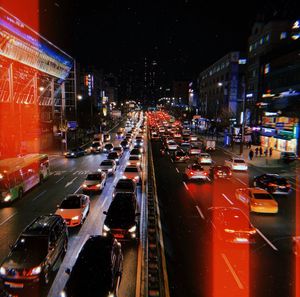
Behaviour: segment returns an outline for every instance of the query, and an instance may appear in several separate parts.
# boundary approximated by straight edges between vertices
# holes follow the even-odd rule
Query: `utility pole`
[[[243,76],[242,81],[242,100],[243,98],[242,104],[241,121],[241,132],[240,149],[240,155],[244,154],[243,153],[244,143],[244,138],[245,120],[245,97],[246,99],[245,92],[246,92],[245,88],[245,80]]]

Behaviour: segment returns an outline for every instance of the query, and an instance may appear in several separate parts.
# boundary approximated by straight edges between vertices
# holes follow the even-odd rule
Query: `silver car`
[[[115,161],[113,160],[103,160],[100,164],[98,171],[103,171],[109,175],[114,175],[116,171],[116,166],[117,166]]]

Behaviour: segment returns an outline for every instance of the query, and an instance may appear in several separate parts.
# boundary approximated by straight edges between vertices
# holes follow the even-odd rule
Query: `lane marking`
[[[178,174],[179,172],[179,171],[177,167],[175,168],[177,172]]]
[[[0,226],[4,225],[7,221],[8,221],[14,216],[18,213],[17,212],[15,213],[14,213],[7,218],[2,222],[1,221]]]
[[[244,287],[242,283],[239,278],[234,269],[230,263],[227,257],[224,253],[221,253],[222,257],[230,271],[237,284],[239,288],[240,289],[244,289]]]
[[[196,204],[196,208],[200,216],[204,221],[205,219],[205,217],[202,212],[199,206],[197,205]]]
[[[43,191],[38,195],[34,198],[33,197],[33,201],[37,200],[39,197],[46,193],[46,190]]]
[[[272,244],[271,241],[269,241],[267,237],[257,228],[256,229],[257,231],[262,238],[270,245],[273,250],[277,251],[279,250],[275,247],[276,246]]]
[[[63,177],[56,181],[55,183],[57,184],[58,183],[63,179],[64,179],[64,175]]]
[[[184,181],[183,183],[187,191],[189,191],[189,189],[186,183]]]
[[[248,184],[247,184],[239,178],[235,177],[235,179],[244,185],[248,186]]]
[[[235,205],[234,204],[223,192],[222,195],[231,205]]]
[[[73,193],[76,194],[81,188],[81,186],[77,187],[79,188]]]
[[[75,177],[75,178],[66,184],[65,187],[66,188],[72,184],[78,177]]]

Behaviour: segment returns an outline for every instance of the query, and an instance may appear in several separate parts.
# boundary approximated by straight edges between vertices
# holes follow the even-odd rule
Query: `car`
[[[151,140],[156,141],[158,141],[160,138],[157,132],[153,131],[152,133],[151,131]]]
[[[189,142],[187,142],[183,141],[182,143],[181,141],[180,148],[180,149],[186,151],[184,152],[189,152],[189,150],[191,146]]]
[[[230,170],[246,171],[248,170],[248,166],[244,159],[242,158],[232,157],[229,159],[225,160],[225,165],[230,167],[232,169]]]
[[[138,216],[136,199],[134,194],[130,193],[120,193],[115,196],[110,205],[107,211],[102,212],[106,215],[103,226],[102,235],[107,236],[111,235],[118,240],[135,240],[138,236],[138,230],[139,232],[138,223]]]
[[[217,240],[223,243],[234,244],[252,244],[256,242],[256,238],[255,237],[257,232],[255,227],[251,223],[249,219],[241,209],[234,207],[210,207],[208,210],[207,221],[209,226],[212,230],[211,234],[212,233]]]
[[[133,155],[131,156],[129,156],[129,158],[127,162],[127,165],[132,165],[141,166],[141,160],[139,156]]]
[[[186,162],[190,159],[187,153],[182,150],[177,150],[179,151],[175,151],[174,155],[172,156],[172,160],[175,162]]]
[[[109,160],[114,160],[118,166],[119,162],[119,154],[116,152],[112,152],[114,151],[110,152],[109,152],[107,156],[108,161]]]
[[[183,176],[185,181],[195,180],[199,180],[210,181],[209,173],[206,171],[204,169],[201,165],[197,163],[193,163],[193,164],[188,165],[185,169]]]
[[[74,148],[69,150],[64,154],[66,158],[76,158],[82,156],[86,155],[85,154],[85,150],[80,147],[76,148]]]
[[[263,174],[259,176],[255,176],[254,179],[253,183],[254,187],[259,187],[264,189],[270,193],[273,194],[289,194],[291,191],[291,185],[286,178],[279,176],[281,175],[275,174],[270,174],[266,173],[268,174]]]
[[[168,141],[167,144],[167,148],[170,152],[171,151],[177,150],[178,146],[178,145],[175,141],[171,140],[172,141]]]
[[[122,140],[120,143],[121,147],[125,150],[129,148],[129,142],[126,140]]]
[[[198,162],[201,164],[208,164],[208,165],[212,164],[212,159],[210,155],[211,154],[205,153],[200,153],[199,157],[198,158]]]
[[[119,156],[119,159],[123,156],[124,150],[122,146],[116,146],[113,148],[113,152],[117,152]]]
[[[118,292],[121,280],[123,268],[123,256],[120,243],[110,235],[106,237],[98,235],[94,235],[89,237],[82,247],[71,270],[68,267],[65,271],[69,276],[64,288],[60,293],[59,297],[95,297],[93,296],[102,297],[118,296]]]
[[[122,178],[121,180],[120,178],[114,188],[113,196],[115,196],[116,193],[132,193],[136,194],[136,183],[134,180],[130,179],[128,179]]]
[[[105,144],[103,148],[103,152],[107,153],[112,152],[114,147],[113,144],[109,143],[108,143],[106,144]]]
[[[139,166],[133,165],[127,165],[125,168],[123,175],[123,178],[129,178],[134,180],[135,182],[140,183],[141,183],[141,171]]]
[[[138,156],[140,159],[142,156],[142,152],[141,154],[140,149],[133,148],[130,152],[130,156]]]
[[[93,153],[100,153],[102,150],[103,146],[101,142],[99,141],[93,141],[93,142],[90,148],[92,154]]]
[[[198,137],[195,135],[190,135],[189,140],[192,142],[197,142],[198,141]]]
[[[136,136],[134,144],[143,144],[144,140],[143,142],[143,137],[141,135],[137,135],[139,136]]]
[[[235,195],[236,199],[248,207],[250,211],[258,213],[269,213],[274,214],[278,213],[278,204],[276,200],[272,197],[272,195],[265,190],[260,188],[240,188],[235,190]]]
[[[105,185],[106,185],[106,180],[107,176],[105,172],[103,171],[101,172],[96,172],[88,174],[86,178],[82,185],[82,191],[85,192],[99,192],[103,190]]]
[[[210,176],[215,179],[230,179],[232,176],[232,172],[230,168],[230,167],[222,165],[217,165],[210,168]]]
[[[50,275],[58,260],[66,255],[68,244],[68,232],[66,224],[62,217],[54,214],[44,215],[38,217],[34,220],[23,230],[14,244],[12,245],[8,256],[4,258],[0,268],[0,277],[4,286],[5,290],[12,291],[13,296],[16,296],[16,290],[18,291],[17,296],[19,296],[21,290],[33,289],[38,285],[43,285],[49,283]]]
[[[288,163],[292,162],[298,159],[298,156],[293,152],[281,152],[280,154],[280,158],[283,162]]]
[[[61,216],[65,221],[68,227],[75,227],[83,224],[89,213],[90,209],[90,201],[89,196],[82,194],[70,194],[62,201],[60,205],[57,206],[56,214]]]
[[[108,175],[114,175],[116,171],[116,166],[117,166],[115,161],[114,160],[110,160],[106,159],[107,160],[103,160],[100,164],[98,171],[103,171]]]
[[[141,144],[138,144],[134,145],[133,149],[138,149],[140,152],[141,153],[145,152],[144,151],[143,145]]]
[[[189,154],[192,155],[200,155],[201,153],[201,147],[197,145],[192,144],[189,150]]]
[[[124,132],[122,131],[117,131],[116,136],[117,139],[122,139],[124,136]]]

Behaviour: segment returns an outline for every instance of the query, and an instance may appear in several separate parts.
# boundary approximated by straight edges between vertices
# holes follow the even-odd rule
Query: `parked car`
[[[82,156],[86,155],[85,154],[85,150],[80,147],[72,149],[71,149],[66,152],[65,155],[66,158],[76,158]]]
[[[232,157],[232,158],[225,160],[225,165],[230,167],[232,171],[233,170],[246,171],[248,170],[248,166],[244,159],[240,158]]]
[[[114,175],[116,171],[116,166],[117,168],[116,162],[114,160],[110,160],[106,159],[107,160],[103,160],[100,164],[98,171],[103,171],[108,175]]]
[[[5,289],[17,296],[22,293],[20,291],[34,288],[38,285],[48,284],[50,275],[57,261],[66,254],[68,243],[68,232],[66,224],[61,216],[51,214],[53,215],[44,215],[37,218],[26,227],[12,246],[8,256],[3,259],[0,270],[0,276]]]
[[[122,193],[122,195],[119,194],[115,196],[110,205],[108,211],[103,212],[106,216],[103,227],[102,235],[105,236],[112,235],[118,240],[132,240],[137,238],[138,232],[138,219],[137,204],[135,199],[135,195],[131,193]]]
[[[105,172],[103,171],[101,172],[96,172],[88,174],[85,180],[82,185],[82,188],[83,192],[98,192],[103,190],[106,183],[107,176]]]
[[[291,190],[291,185],[286,178],[279,176],[281,175],[275,174],[262,174],[262,175],[254,177],[254,179],[253,183],[254,187],[259,187],[264,189],[270,193],[275,194],[289,194]]]
[[[248,207],[250,211],[260,213],[271,213],[275,214],[278,213],[278,204],[276,200],[265,190],[260,188],[238,188],[240,189],[236,189],[235,194],[236,198],[242,203]]]
[[[90,201],[89,196],[82,194],[70,194],[64,199],[58,207],[56,211],[56,214],[61,216],[65,221],[68,227],[75,227],[83,224],[89,213],[90,209]]]
[[[201,153],[201,149],[200,145],[198,145],[192,144],[189,150],[189,154],[192,155],[200,155]]]
[[[90,236],[89,238],[84,244],[80,252],[72,269],[66,269],[66,272],[69,276],[66,284],[59,297],[103,297],[118,296],[118,290],[120,285],[123,267],[123,257],[120,243],[112,237],[105,237],[97,235],[95,236]]]
[[[233,207],[212,207],[208,209],[208,219],[209,226],[212,230],[211,234],[214,234],[216,239],[224,243],[235,244],[248,244],[255,243],[256,230],[251,223],[249,219],[240,209]]]

